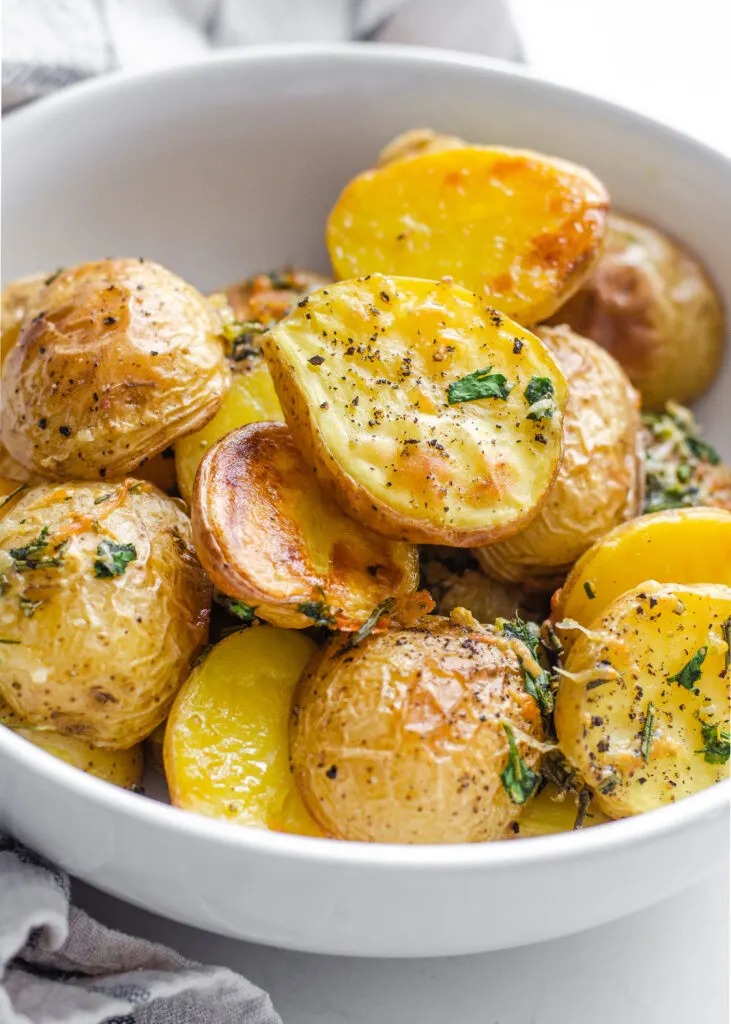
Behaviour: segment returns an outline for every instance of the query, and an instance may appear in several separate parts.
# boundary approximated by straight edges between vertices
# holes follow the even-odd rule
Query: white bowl
[[[110,254],[141,254],[159,260],[207,290],[257,269],[289,262],[325,268],[322,226],[339,189],[395,132],[426,125],[478,141],[530,147],[586,163],[607,183],[618,208],[644,216],[673,232],[706,260],[731,307],[731,163],[700,144],[626,110],[536,79],[514,67],[461,55],[402,48],[322,46],[226,53],[193,65],[133,76],[115,76],[74,88],[12,115],[4,126],[3,267],[6,278]],[[661,810],[574,834],[470,846],[410,847],[342,843],[241,828],[189,814],[92,779],[0,728],[0,821],[18,837],[92,884],[149,909],[222,934],[313,952],[379,956],[442,955],[503,948],[567,934],[628,914],[691,884],[727,855],[729,782]],[[723,376],[699,408],[709,435],[731,456],[731,365],[727,359]]]

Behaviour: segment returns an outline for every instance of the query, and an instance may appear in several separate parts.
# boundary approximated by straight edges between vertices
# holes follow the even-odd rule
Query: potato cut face
[[[378,536],[344,514],[302,460],[286,424],[260,423],[237,429],[226,435],[203,460],[196,484],[192,509],[196,550],[209,575],[223,592],[254,608],[257,616],[275,625],[294,628],[324,624],[344,630],[357,630],[385,600],[395,601],[416,590],[418,583],[418,553],[415,546]]]
[[[605,231],[609,197],[601,183],[583,168],[536,153],[509,149],[466,146],[402,159],[359,175],[345,187],[330,215],[325,238],[337,277],[350,278],[376,272],[435,280],[447,274],[519,322],[531,324],[549,316],[578,289],[598,258]]]
[[[556,702],[555,720],[560,748],[594,790],[598,807],[614,818],[640,813],[675,801],[723,779],[729,775],[729,695],[731,680],[731,589],[727,587],[644,583],[613,601],[574,643],[566,659]]]
[[[551,355],[538,339],[464,289],[447,281],[437,282],[372,275],[362,280],[342,282],[315,293],[264,336],[264,349],[288,425],[301,452],[350,515],[384,535],[417,542],[469,546],[513,533],[536,513],[556,473],[562,446],[562,413],[566,400],[566,381]],[[529,395],[540,381],[547,400],[537,408]]]
[[[167,724],[164,745],[165,771],[173,805],[208,816],[251,826],[310,835],[322,835],[302,803],[289,768],[288,723],[294,689],[303,670],[317,646],[301,633],[264,626],[240,631],[221,641],[193,671],[176,699]]]
[[[206,453],[216,441],[230,431],[253,422],[283,420],[282,412],[266,362],[260,355],[249,359],[232,374],[231,386],[218,412],[203,428],[178,440],[175,445],[175,461],[179,491],[189,506],[192,500],[195,476],[201,461]]]
[[[665,583],[731,585],[731,513],[719,509],[692,508],[664,511],[643,516],[615,529],[596,544],[579,559],[563,587],[553,596],[552,617],[555,623],[569,619],[586,627],[603,612],[608,605],[622,594],[647,580]],[[572,630],[559,630],[565,643],[571,644],[576,632]]]
[[[372,635],[354,647],[334,637],[309,664],[295,693],[291,730],[291,754],[296,780],[308,808],[330,834],[353,841],[408,843],[483,842],[507,837],[539,779],[531,775],[538,759],[542,728],[536,703],[526,692],[520,659],[505,639],[430,615],[413,628]],[[530,780],[520,800],[510,796],[508,771],[514,770]],[[508,735],[514,739],[515,751],[511,756]]]

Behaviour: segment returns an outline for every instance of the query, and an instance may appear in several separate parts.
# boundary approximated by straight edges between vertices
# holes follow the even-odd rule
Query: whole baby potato
[[[177,503],[147,483],[128,479],[118,483],[39,484],[22,492],[0,512],[0,694],[29,727],[43,727],[82,738],[100,747],[126,749],[141,741],[163,720],[196,655],[207,639],[211,588],[193,551],[190,522]]]
[[[606,246],[598,265],[576,295],[558,310],[550,322],[567,324],[574,330],[602,345],[617,359],[641,394],[645,409],[661,410],[670,399],[687,405],[709,389],[718,372],[723,352],[724,322],[722,306],[712,282],[696,258],[658,229],[628,217],[611,215]]]
[[[506,539],[476,550],[484,572],[501,581],[522,583],[538,590],[549,591],[559,585],[577,558],[596,541],[615,527],[641,512],[642,480],[640,449],[642,427],[638,395],[619,364],[596,344],[564,327],[538,329],[537,334],[553,354],[568,383],[568,399],[564,413],[564,448],[557,474],[546,500],[535,517],[523,530]]]
[[[526,692],[519,653],[507,638],[431,615],[415,627],[371,635],[355,647],[338,637],[330,641],[311,661],[295,694],[291,733],[291,757],[296,780],[308,808],[327,833],[349,840],[402,843],[449,843],[503,839],[539,780],[532,770],[538,757],[542,728],[537,706]]]
[[[2,437],[10,455],[37,476],[53,479],[121,477],[169,446],[176,438],[198,428],[214,415],[229,387],[229,372],[222,342],[220,313],[191,286],[156,263],[131,259],[108,259],[63,270],[44,286],[22,328],[3,365]]]

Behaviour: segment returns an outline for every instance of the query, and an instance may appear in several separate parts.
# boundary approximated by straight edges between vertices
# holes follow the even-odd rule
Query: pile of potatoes
[[[475,145],[420,129],[396,138],[338,197],[325,228],[334,277],[293,269],[255,275],[207,297],[158,264],[140,259],[107,259],[13,281],[2,294],[2,407],[0,451],[0,724],[77,767],[123,786],[140,787],[144,756],[166,776],[171,802],[182,808],[247,826],[356,841],[406,843],[480,842],[542,834],[640,813],[697,791],[728,776],[731,667],[731,475],[684,406],[712,384],[722,359],[724,323],[719,297],[698,261],[658,229],[610,212],[606,187],[584,168],[538,153]]]

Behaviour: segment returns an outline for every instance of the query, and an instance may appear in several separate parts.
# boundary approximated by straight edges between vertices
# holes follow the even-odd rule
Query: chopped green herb
[[[234,321],[223,326],[223,334],[230,347],[228,354],[230,359],[235,362],[241,361],[261,353],[261,347],[255,342],[255,337],[266,332],[267,327],[256,321]]]
[[[101,541],[96,550],[97,557],[94,563],[95,577],[100,578],[111,578],[123,575],[128,564],[137,559],[137,553],[134,545],[130,543],[117,543],[106,539]]]
[[[62,274],[65,269],[64,267],[60,267],[53,273],[47,277],[44,281],[44,285],[46,286],[50,285],[54,281]]]
[[[16,639],[0,638],[0,644],[13,645],[18,645],[22,642]]]
[[[358,645],[370,634],[377,624],[382,616],[392,611],[395,606],[396,602],[393,597],[389,597],[375,607],[364,623],[357,631],[352,634],[347,643],[347,647],[353,647]]]
[[[487,398],[498,398],[505,401],[514,385],[510,384],[505,376],[499,373],[491,374],[493,366],[483,369],[475,371],[458,380],[451,383],[448,388],[448,404],[450,405]]]
[[[14,566],[17,572],[31,571],[36,569],[57,568],[62,564],[63,553],[68,543],[67,539],[55,546],[50,554],[47,552],[49,532],[48,527],[44,526],[37,537],[22,547],[9,549],[8,553],[14,562]]]
[[[577,830],[582,828],[593,796],[591,789],[588,786],[584,785],[579,792],[577,804],[577,814],[572,829]]]
[[[522,658],[521,665],[523,672],[526,691],[536,702],[541,712],[544,727],[549,735],[553,735],[553,725],[551,719],[554,708],[554,692],[552,674],[542,667],[537,673],[526,666]],[[518,640],[526,646],[533,659],[540,665],[539,654],[540,638],[538,628],[532,623],[524,622],[517,613],[512,620],[498,620],[498,624],[504,634]]]
[[[103,503],[107,501],[112,497],[112,492],[106,493],[98,496],[94,500],[93,504],[98,505]]]
[[[697,651],[686,665],[677,673],[669,678],[668,682],[676,682],[681,686],[697,695],[700,692],[695,688],[695,684],[700,680],[702,673],[702,667],[708,652],[708,646],[703,646]]]
[[[294,290],[293,273],[287,269],[282,271],[273,271],[269,272],[265,275],[269,278],[271,288],[277,290]]]
[[[723,624],[722,629],[723,634],[727,647],[725,657],[724,670],[723,674],[725,678],[729,678],[731,667],[731,617]]]
[[[715,465],[720,464],[721,458],[718,452],[710,445],[696,436],[688,434],[687,439],[687,445],[694,456],[700,460]]]
[[[316,602],[312,601],[302,603],[297,606],[297,610],[302,614],[313,620],[313,623],[318,626],[329,627],[335,625],[335,620],[332,615],[329,607],[325,601]]]
[[[256,617],[256,608],[247,604],[240,600],[228,596],[217,590],[215,594],[215,601],[237,618],[245,625],[251,625]]]
[[[599,792],[606,795],[611,793],[616,789],[620,782],[620,778],[615,769],[611,768],[608,775],[604,779],[599,786],[596,787]]]
[[[37,609],[43,605],[44,601],[41,599],[34,601],[24,596],[19,596],[19,605],[25,617],[31,618]]]
[[[0,500],[0,510],[17,495],[29,486],[28,482],[23,482]]]
[[[533,376],[526,387],[524,393],[529,406],[527,418],[536,421],[544,418],[548,419],[552,418],[555,408],[554,394],[555,390],[551,381],[548,377]]]
[[[584,585],[584,589],[587,596],[591,600],[596,599],[596,594],[593,589],[592,585],[589,581],[585,581]]]
[[[514,736],[512,727],[504,720],[502,723],[508,738],[509,750],[508,764],[501,774],[501,780],[504,788],[511,801],[516,804],[523,805],[535,790],[540,780],[540,775],[532,770],[525,762],[519,752]]]
[[[701,723],[701,729],[704,746],[695,753],[703,753],[705,761],[710,764],[718,765],[727,763],[731,754],[731,736],[728,730],[724,729],[717,723]]]
[[[654,738],[655,712],[654,706],[652,702],[648,702],[645,718],[640,747],[641,756],[645,762],[649,761]]]

